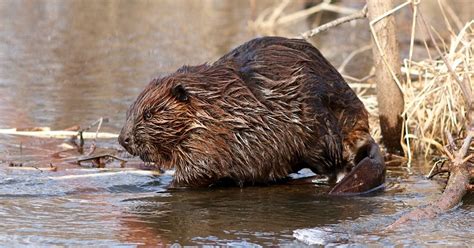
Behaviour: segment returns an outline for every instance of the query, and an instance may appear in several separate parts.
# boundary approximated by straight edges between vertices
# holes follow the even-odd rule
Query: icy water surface
[[[423,180],[429,165],[422,162],[415,164],[412,169],[397,168],[388,170],[387,191],[368,197],[328,197],[323,194],[328,189],[310,185],[279,185],[263,187],[168,190],[172,175],[153,175],[148,171],[81,168],[62,161],[57,171],[20,169],[8,167],[10,161],[47,168],[54,152],[60,150],[63,141],[0,135],[0,246],[33,245],[118,246],[155,245],[202,245],[263,246],[278,245],[301,246],[309,244],[409,246],[471,246],[474,239],[473,215],[474,201],[472,194],[465,197],[464,202],[458,209],[435,220],[411,224],[395,232],[385,233],[381,230],[407,210],[439,195],[443,182]],[[247,1],[13,1],[1,0],[0,5],[0,128],[48,126],[54,129],[63,129],[77,124],[86,126],[101,116],[110,118],[101,131],[117,133],[121,127],[127,107],[151,78],[169,72],[184,64],[196,64],[215,59],[237,45],[253,37],[246,24],[253,13]],[[117,149],[118,145],[114,139],[100,141],[97,147]],[[268,3],[259,1],[257,8],[264,8]]]

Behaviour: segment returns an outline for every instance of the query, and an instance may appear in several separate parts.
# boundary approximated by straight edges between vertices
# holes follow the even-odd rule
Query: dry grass
[[[456,34],[451,36],[450,41],[437,42],[440,44],[444,59],[440,55],[420,61],[405,59],[401,70],[407,77],[402,87],[405,101],[405,110],[403,114],[406,121],[404,133],[405,140],[410,142],[406,146],[411,153],[426,156],[441,153],[447,142],[446,132],[459,136],[465,130],[466,120],[466,106],[461,89],[455,75],[462,81],[467,80],[472,90],[473,86],[474,64],[474,44],[473,40],[474,34],[474,21],[470,21]],[[375,138],[380,140],[380,132],[378,122],[378,112],[375,94],[361,91],[354,87],[369,111],[372,131]],[[445,61],[445,59],[456,74],[452,75]]]
[[[403,90],[405,98],[405,115],[408,128],[405,135],[410,142],[413,151],[423,151],[424,155],[440,152],[447,139],[445,131],[454,134],[460,133],[464,129],[467,122],[465,118],[467,108],[458,81],[467,80],[472,90],[473,85],[474,56],[473,58],[474,47],[473,39],[474,35],[474,20],[465,25],[457,35],[452,35],[450,41],[441,43],[444,53],[437,58],[431,58],[420,61],[412,61],[406,58],[402,69],[409,77],[403,86]],[[456,74],[451,73],[449,67],[451,67]],[[413,76],[416,80],[411,80]]]

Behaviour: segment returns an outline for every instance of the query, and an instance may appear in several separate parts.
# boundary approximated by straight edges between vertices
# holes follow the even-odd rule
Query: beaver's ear
[[[172,90],[172,95],[179,101],[184,102],[188,101],[189,98],[187,90],[182,85],[178,84],[179,85],[174,86]]]

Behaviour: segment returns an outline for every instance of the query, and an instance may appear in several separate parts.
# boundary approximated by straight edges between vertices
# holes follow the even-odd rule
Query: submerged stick
[[[67,180],[78,179],[89,178],[106,177],[125,174],[131,174],[147,176],[158,176],[162,174],[158,171],[140,170],[136,169],[138,170],[125,170],[113,172],[103,172],[86,174],[74,175],[59,176],[53,177],[49,177],[49,179],[54,180]]]
[[[87,155],[77,160],[77,162],[81,167],[81,163],[84,162],[92,162],[96,164],[99,168],[105,167],[105,163],[104,160],[109,158],[114,159],[120,161],[121,168],[123,168],[124,167],[127,160],[118,157],[110,154],[104,154],[102,155],[91,156]]]
[[[5,168],[8,168],[6,169],[15,170],[33,171],[41,171],[39,172],[48,171],[53,171],[53,172],[57,171],[58,168],[54,166],[52,167],[41,167],[23,166],[19,167],[15,166],[10,166]]]
[[[8,167],[7,167],[8,169],[21,170],[33,170],[42,172],[45,171],[57,171],[57,167],[52,165],[51,163],[49,167],[44,167],[28,166],[24,166],[24,164],[22,163],[18,163],[10,162]]]

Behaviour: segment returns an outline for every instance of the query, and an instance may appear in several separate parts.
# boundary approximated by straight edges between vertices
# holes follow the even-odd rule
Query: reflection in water
[[[377,235],[377,229],[394,219],[392,215],[436,196],[443,186],[437,182],[422,180],[427,168],[415,168],[410,172],[395,169],[388,171],[390,185],[387,192],[373,197],[332,198],[323,196],[315,186],[305,185],[168,191],[166,187],[170,182],[171,176],[153,177],[129,173],[96,176],[85,179],[60,179],[65,175],[101,173],[97,170],[84,170],[72,165],[56,172],[15,170],[6,166],[5,157],[14,157],[26,162],[34,154],[35,161],[41,165],[43,157],[50,161],[51,152],[58,149],[57,143],[22,137],[0,136],[0,246],[31,245],[107,246],[145,244],[153,245],[178,243],[186,244],[276,245],[280,244],[303,245],[293,238],[293,230],[317,227],[330,227],[337,231],[349,233],[351,240],[361,243],[370,242],[376,245],[425,244],[431,240],[432,228],[407,228],[404,232],[413,236],[411,243],[403,239],[406,235]],[[183,64],[197,64],[213,60],[253,36],[246,26],[251,14],[249,1],[214,0],[192,1],[183,0],[137,1],[106,0],[102,1],[77,0],[1,0],[0,5],[0,127],[50,126],[54,128],[63,128],[78,124],[87,125],[101,116],[109,117],[110,121],[103,129],[117,133],[122,124],[126,109],[151,78],[173,71]],[[451,220],[438,231],[449,237],[447,244],[466,244],[474,238],[471,221],[473,203],[471,195],[455,215],[447,215]],[[99,148],[118,145],[114,139],[99,142]],[[258,10],[275,3],[270,1],[255,1]],[[332,57],[329,49],[322,52]],[[427,221],[427,225],[440,223]],[[342,46],[337,47],[338,55]]]
[[[0,105],[9,107],[2,107],[0,126],[44,125],[61,128],[81,123],[87,123],[101,116],[109,116],[112,120],[112,128],[116,130],[121,124],[126,109],[133,99],[152,77],[174,70],[183,64],[196,64],[215,59],[231,48],[250,38],[246,25],[246,21],[250,13],[246,2],[228,1],[179,1],[142,2],[124,1],[4,1],[0,3],[1,24],[0,69],[2,92],[8,91],[15,94],[1,99]],[[29,122],[14,120],[18,116],[29,116]]]
[[[329,198],[319,194],[313,185],[292,185],[290,186],[253,187],[241,189],[237,188],[191,190],[183,190],[171,192],[151,198],[129,200],[138,203],[134,207],[129,209],[127,214],[140,215],[139,219],[134,218],[130,219],[124,218],[123,222],[127,225],[144,228],[153,234],[159,235],[162,240],[184,244],[198,243],[205,244],[211,244],[212,235],[221,245],[230,240],[236,240],[254,242],[269,245],[275,245],[283,242],[277,237],[291,237],[293,230],[318,223],[318,225],[335,224],[341,219],[354,219],[377,211],[377,203],[368,201],[365,199]]]

